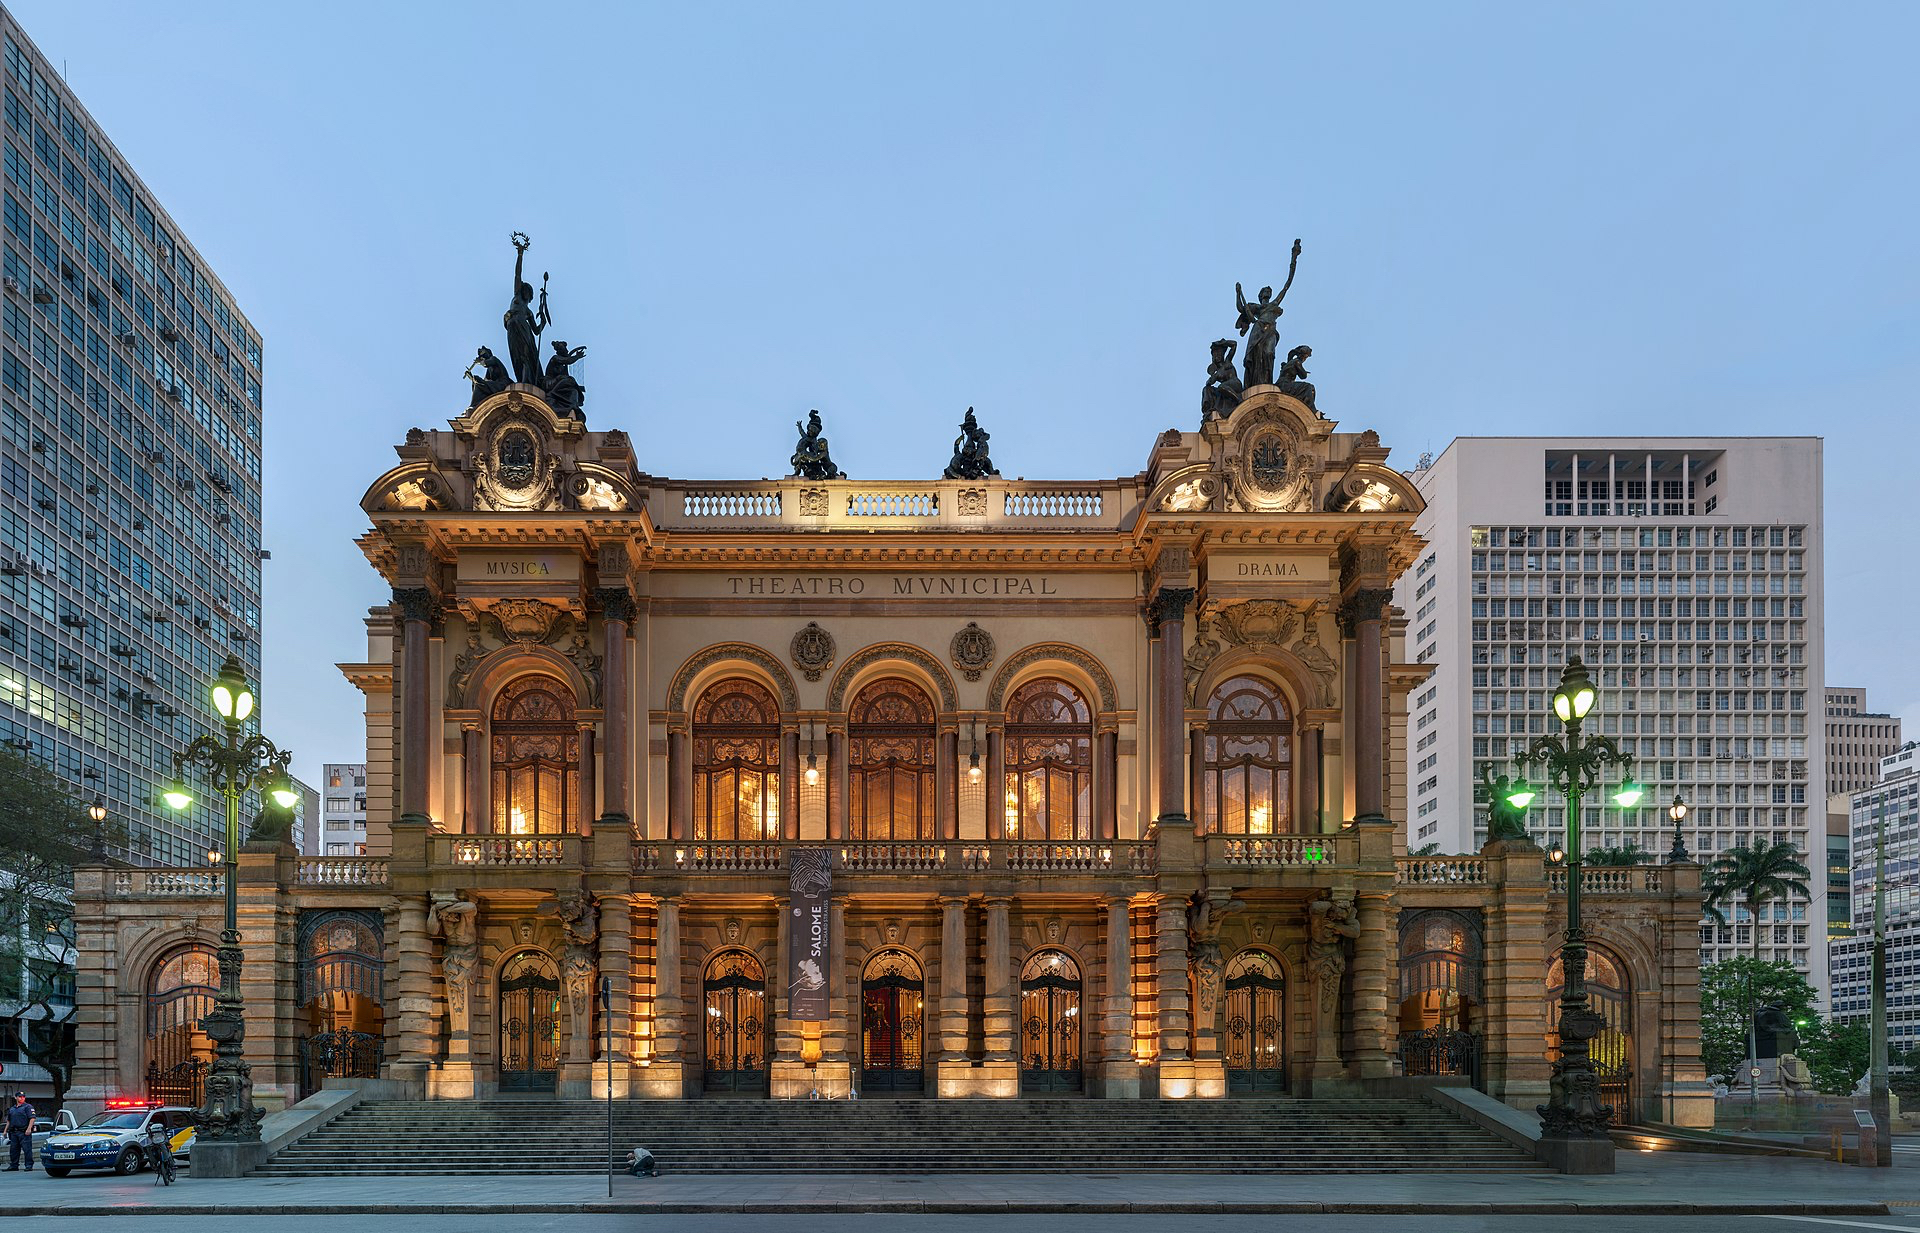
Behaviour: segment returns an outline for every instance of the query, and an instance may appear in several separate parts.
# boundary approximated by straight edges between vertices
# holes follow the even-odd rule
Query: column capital
[[[437,618],[439,606],[434,592],[430,588],[424,587],[397,587],[392,590],[392,602],[403,621],[419,621],[431,623]]]
[[[1000,909],[1004,910],[1010,908],[1014,900],[1014,896],[1010,894],[998,893],[988,893],[981,896],[982,905],[989,909]]]
[[[624,586],[596,588],[593,593],[595,601],[602,611],[603,617],[608,621],[631,622],[635,613],[636,605],[631,592]]]
[[[1157,636],[1160,626],[1167,622],[1181,620],[1197,592],[1195,588],[1183,586],[1159,586],[1146,604],[1146,618],[1150,629]]]
[[[1341,604],[1337,617],[1343,636],[1350,636],[1360,623],[1383,620],[1392,606],[1392,589],[1361,587],[1351,592]]]

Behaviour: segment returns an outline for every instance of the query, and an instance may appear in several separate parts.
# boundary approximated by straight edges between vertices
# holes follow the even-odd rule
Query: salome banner
[[[790,848],[790,934],[788,960],[789,1016],[794,1021],[824,1022],[829,1016],[829,993],[826,973],[829,960],[830,936],[831,850],[826,848]]]

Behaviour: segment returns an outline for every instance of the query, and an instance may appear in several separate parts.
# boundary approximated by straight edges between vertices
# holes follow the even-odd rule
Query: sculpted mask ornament
[[[591,476],[577,475],[571,482],[570,487],[581,510],[611,512],[621,512],[627,508],[627,500],[611,482]]]
[[[1314,454],[1289,414],[1268,409],[1252,421],[1241,437],[1239,449],[1228,465],[1238,502],[1247,509],[1274,512],[1293,512],[1305,509],[1310,501],[1311,481],[1316,468]]]
[[[994,660],[996,655],[995,643],[991,636],[974,622],[970,622],[954,635],[950,648],[950,657],[955,666],[961,670],[966,680],[977,681]]]
[[[1211,476],[1200,476],[1177,485],[1162,501],[1162,509],[1169,512],[1191,512],[1204,511],[1212,506],[1215,490],[1215,482]]]
[[[551,641],[561,617],[565,615],[561,609],[535,600],[510,600],[495,602],[490,611],[508,641],[525,645],[540,645]]]
[[[808,681],[818,681],[835,662],[837,651],[835,642],[831,635],[816,623],[810,622],[795,634],[790,647],[790,659],[801,670]]]

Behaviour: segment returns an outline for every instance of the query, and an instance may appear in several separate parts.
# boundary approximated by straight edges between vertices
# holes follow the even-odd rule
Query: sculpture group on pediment
[[[943,473],[943,478],[977,480],[999,474],[990,457],[988,443],[991,435],[979,426],[973,408],[969,407],[960,426],[960,435],[955,439],[952,458]]]
[[[1213,419],[1225,420],[1240,401],[1244,390],[1243,382],[1235,369],[1234,360],[1238,345],[1235,339],[1219,339],[1211,344],[1211,359],[1201,397],[1201,418],[1203,425]]]
[[[1300,344],[1291,349],[1274,382],[1275,386],[1283,393],[1296,398],[1318,414],[1315,404],[1315,387],[1305,379],[1309,374],[1304,362],[1312,356],[1312,347]]]
[[[836,467],[830,455],[829,443],[823,432],[823,422],[819,410],[812,410],[804,423],[796,422],[799,438],[796,448],[790,459],[794,476],[814,480],[845,479],[847,474]]]
[[[510,302],[502,317],[507,340],[507,360],[503,363],[488,346],[481,346],[464,374],[472,385],[471,408],[515,383],[542,389],[552,409],[563,418],[583,418],[584,388],[570,369],[583,358],[586,349],[558,341],[551,344],[553,354],[543,364],[541,356],[542,336],[551,323],[546,272],[538,292],[525,280],[524,258],[531,240],[523,233],[515,231],[510,238],[516,254]]]
[[[1244,363],[1244,386],[1272,384],[1278,344],[1277,324],[1284,311],[1282,303],[1294,280],[1302,247],[1301,240],[1295,239],[1287,279],[1276,297],[1271,287],[1262,287],[1255,300],[1248,301],[1241,284],[1236,283],[1237,331],[1247,340]]]

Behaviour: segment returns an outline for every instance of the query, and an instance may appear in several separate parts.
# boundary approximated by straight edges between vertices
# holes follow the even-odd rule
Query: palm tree
[[[1740,845],[1729,849],[1715,860],[1707,872],[1704,888],[1706,892],[1704,911],[1722,926],[1728,923],[1723,906],[1737,894],[1753,919],[1753,958],[1757,963],[1760,937],[1760,910],[1769,900],[1786,899],[1791,894],[1810,897],[1805,879],[1812,875],[1801,859],[1802,852],[1792,843],[1759,841],[1752,846]]]

